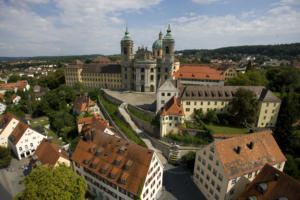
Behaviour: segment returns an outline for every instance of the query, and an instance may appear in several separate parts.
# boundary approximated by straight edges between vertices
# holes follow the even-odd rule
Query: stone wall
[[[104,97],[112,103],[119,105],[123,103],[122,101],[108,94],[103,90],[102,90],[104,94]]]
[[[104,106],[102,104],[99,97],[98,98],[98,105],[101,111],[104,116],[105,119],[109,121],[110,125],[114,127],[117,132],[118,132],[120,136],[127,140],[128,140],[128,139],[125,133],[122,132],[112,119],[109,114],[106,110]]]

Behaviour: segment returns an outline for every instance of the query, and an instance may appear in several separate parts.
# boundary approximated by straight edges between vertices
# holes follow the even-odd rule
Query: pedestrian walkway
[[[148,148],[154,150],[159,158],[163,165],[164,167],[167,163],[167,162],[166,158],[165,158],[160,150],[153,147],[151,140],[148,138],[151,137],[147,135],[143,130],[139,129],[136,125],[132,120],[130,116],[127,112],[125,108],[127,107],[127,103],[122,103],[118,108],[120,113],[123,117],[125,120],[139,137],[142,139]]]

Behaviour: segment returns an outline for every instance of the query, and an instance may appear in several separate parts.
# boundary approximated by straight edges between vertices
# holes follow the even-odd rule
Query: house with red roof
[[[176,96],[173,96],[164,106],[160,115],[160,137],[163,137],[170,133],[173,134],[178,134],[179,130],[181,126],[184,122],[184,113],[183,108],[180,102],[177,98]]]
[[[30,89],[30,86],[26,80],[22,80],[18,81],[14,83],[1,83],[0,86],[0,93],[3,94],[7,91],[12,91],[17,92],[18,90],[21,91],[25,91]]]
[[[46,167],[51,166],[58,166],[59,164],[63,164],[67,166],[70,166],[70,162],[68,154],[64,149],[62,149],[56,144],[46,139],[43,139],[41,143],[38,148],[37,148],[30,161],[31,165],[34,167],[42,166]]]
[[[93,114],[100,115],[100,110],[97,104],[93,101],[86,95],[82,96],[77,96],[74,101],[73,108],[73,112],[75,115],[79,115],[84,112],[89,112]]]
[[[246,188],[249,183],[255,178],[266,164],[270,165],[282,172],[286,161],[287,160],[275,140],[270,130],[263,131],[223,140],[215,141],[196,152],[193,181],[207,199],[224,200],[236,200]],[[246,198],[250,200],[254,198]],[[270,199],[268,198],[261,198],[264,199]],[[272,199],[278,199],[276,198],[269,198]]]

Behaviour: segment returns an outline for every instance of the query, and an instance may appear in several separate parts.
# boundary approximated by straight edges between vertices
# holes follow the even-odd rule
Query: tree
[[[183,164],[189,171],[193,172],[194,168],[195,159],[196,153],[191,151],[188,152],[188,153],[183,156],[182,156],[181,160]]]
[[[10,83],[16,82],[22,79],[19,75],[11,75],[8,80],[7,82]]]
[[[22,183],[25,187],[24,191],[17,196],[14,200],[38,200],[42,199],[53,200],[59,199],[64,200],[78,200],[83,199],[87,189],[87,185],[83,178],[75,174],[70,168],[63,165],[58,165],[60,166],[54,168],[53,166],[49,167],[45,167],[41,166],[32,170],[32,172],[22,180]]]
[[[219,120],[217,116],[215,111],[211,110],[207,111],[205,118],[205,121],[208,123],[213,123],[218,124],[219,122]]]
[[[5,167],[9,166],[12,158],[10,152],[11,151],[7,148],[0,146],[0,167]]]
[[[266,86],[268,82],[267,78],[266,80],[265,72],[262,70],[258,71],[254,70],[250,70],[243,74],[239,73],[236,77],[229,79],[226,83],[226,85],[241,86],[251,85],[256,86],[262,86],[260,85]]]
[[[299,112],[298,111],[300,107],[299,104],[299,99],[300,99],[296,93],[292,92],[287,94],[283,97],[278,117],[277,122],[274,133],[274,136],[277,142],[281,148],[283,152],[287,152],[290,147],[292,132],[293,132],[293,128],[292,126],[299,116]]]
[[[230,104],[231,104],[230,109],[230,113],[231,113],[235,123],[240,126],[244,127],[250,124],[252,124],[256,121],[258,113],[259,108],[258,110],[259,103],[255,95],[252,91],[243,88],[240,88],[236,91],[235,95]]]

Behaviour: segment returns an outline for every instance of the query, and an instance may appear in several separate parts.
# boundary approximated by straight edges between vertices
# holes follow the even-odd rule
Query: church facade
[[[127,90],[131,90],[141,92],[156,92],[159,82],[167,79],[171,77],[173,73],[179,69],[179,62],[175,62],[174,57],[174,53],[175,41],[171,34],[171,29],[169,25],[165,36],[160,32],[157,40],[153,43],[152,48],[152,52],[144,47],[138,47],[135,56],[133,52],[134,46],[133,40],[130,37],[127,28],[126,29],[125,34],[121,41],[121,67],[122,89]]]

